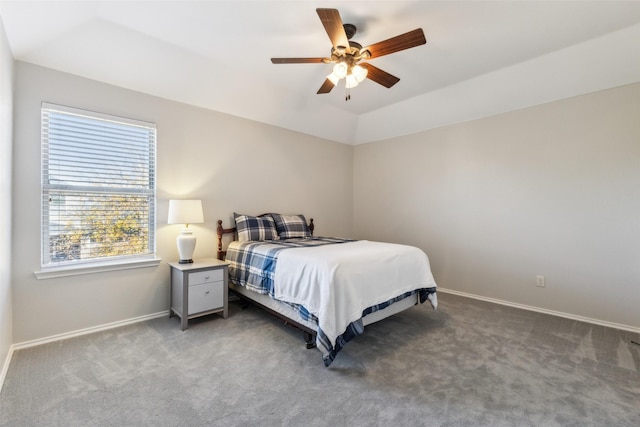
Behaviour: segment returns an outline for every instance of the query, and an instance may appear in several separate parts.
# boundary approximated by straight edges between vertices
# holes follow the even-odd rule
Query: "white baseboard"
[[[7,374],[10,362],[11,361],[14,350],[14,346],[12,344],[9,349],[8,353],[3,365],[2,364],[2,369],[0,372],[0,393],[1,393],[4,382],[4,380]]]
[[[67,339],[120,327],[169,315],[169,310],[155,313],[101,325],[46,337],[19,343],[11,345],[5,361],[0,372],[0,391],[1,393],[4,382],[13,354],[15,351],[48,343]]]
[[[476,295],[440,287],[437,287],[438,292],[447,293],[479,300],[527,310],[547,314],[570,319],[598,325],[636,333],[640,333],[640,328],[632,326],[615,323],[571,314],[517,303]]]

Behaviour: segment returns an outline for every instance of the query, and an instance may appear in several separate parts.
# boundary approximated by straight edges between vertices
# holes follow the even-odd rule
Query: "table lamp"
[[[185,227],[177,238],[177,245],[181,264],[193,263],[192,258],[196,243],[196,238],[193,234],[191,229],[189,229],[189,224],[204,223],[202,203],[202,200],[169,200],[168,224],[185,224]]]

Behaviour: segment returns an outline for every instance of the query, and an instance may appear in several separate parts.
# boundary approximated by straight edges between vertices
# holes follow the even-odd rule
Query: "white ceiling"
[[[14,58],[138,91],[349,144],[366,143],[640,81],[640,1],[322,1],[185,1],[60,1],[0,0],[0,12]],[[372,64],[402,79],[389,90],[369,80],[351,90],[352,99],[346,103],[344,86],[337,86],[330,94],[315,95],[332,66],[325,64],[301,64],[271,65],[270,57],[321,57],[330,55],[331,43],[314,9],[321,7],[338,8],[344,23],[356,24],[358,32],[353,39],[365,46],[420,27],[424,30],[428,44],[372,60]]]

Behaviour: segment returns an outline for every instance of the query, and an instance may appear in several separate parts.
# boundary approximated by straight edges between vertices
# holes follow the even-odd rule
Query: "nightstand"
[[[189,319],[214,313],[222,313],[223,318],[227,318],[228,314],[228,263],[212,258],[195,260],[190,264],[181,264],[177,262],[169,262],[171,269],[171,286],[170,317],[177,314],[181,319],[181,330],[187,329]]]

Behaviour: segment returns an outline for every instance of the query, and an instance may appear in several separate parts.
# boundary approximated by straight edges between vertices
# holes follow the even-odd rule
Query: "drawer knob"
[[[210,278],[210,276],[205,276],[205,280],[209,280]]]
[[[206,290],[205,295],[207,295],[211,292],[209,291],[207,291]]]

